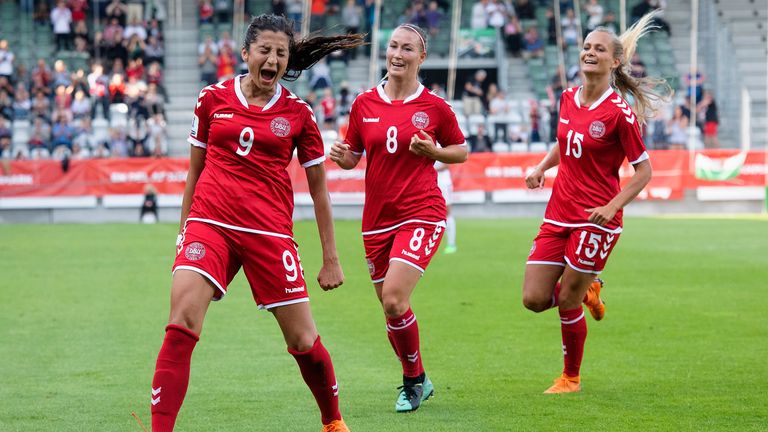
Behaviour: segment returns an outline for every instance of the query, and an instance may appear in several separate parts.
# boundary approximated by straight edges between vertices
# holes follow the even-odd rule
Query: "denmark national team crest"
[[[271,131],[278,137],[285,137],[289,135],[291,127],[289,121],[283,117],[276,117],[271,121],[270,126]]]
[[[185,257],[190,260],[195,261],[202,259],[205,255],[205,246],[201,243],[197,242],[193,242],[186,247],[185,252]]]
[[[428,115],[424,111],[420,111],[413,114],[412,119],[412,124],[418,129],[425,129],[429,124],[430,120]]]
[[[605,133],[605,124],[599,121],[593,121],[590,125],[589,129],[589,133],[592,138],[597,139],[602,137]]]

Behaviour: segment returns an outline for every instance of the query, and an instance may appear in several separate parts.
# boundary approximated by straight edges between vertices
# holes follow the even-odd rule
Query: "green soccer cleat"
[[[422,402],[430,398],[434,393],[434,386],[426,375],[424,381],[425,382],[411,385],[405,384],[397,389],[401,390],[395,405],[396,412],[409,412],[417,410],[420,406]]]

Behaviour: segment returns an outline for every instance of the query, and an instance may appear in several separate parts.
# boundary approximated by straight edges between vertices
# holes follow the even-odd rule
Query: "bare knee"
[[[550,308],[551,304],[551,299],[544,299],[538,296],[528,295],[523,295],[523,305],[528,309],[534,312],[541,312]]]
[[[292,350],[300,352],[304,352],[308,351],[313,347],[318,335],[310,332],[304,332],[304,333],[293,335],[289,338],[286,338],[286,343],[288,347]]]
[[[401,316],[408,310],[409,306],[408,302],[400,299],[393,296],[383,296],[382,301],[382,305],[385,315],[390,318],[395,318]]]

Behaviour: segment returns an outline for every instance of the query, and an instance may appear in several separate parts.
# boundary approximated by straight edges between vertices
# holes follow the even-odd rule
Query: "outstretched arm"
[[[333,289],[343,284],[344,278],[343,270],[340,265],[336,248],[331,206],[329,194],[327,188],[324,165],[320,163],[306,168],[306,173],[311,196],[313,200],[316,220],[320,238],[323,256],[323,265],[317,277],[317,281],[323,290]]]

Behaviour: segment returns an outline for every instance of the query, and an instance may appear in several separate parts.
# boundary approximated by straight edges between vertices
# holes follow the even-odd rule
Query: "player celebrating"
[[[446,209],[445,202],[437,185],[434,162],[457,163],[467,160],[467,148],[455,116],[449,105],[439,97],[427,91],[418,80],[418,71],[427,54],[426,34],[421,28],[405,23],[394,30],[389,41],[386,56],[388,79],[357,97],[352,106],[345,143],[335,142],[329,155],[342,169],[351,169],[357,165],[363,152],[367,153],[366,190],[362,227],[366,256],[373,284],[386,316],[388,337],[403,366],[403,385],[395,405],[396,412],[414,411],[433,394],[433,385],[425,374],[419,344],[418,324],[410,306],[410,297],[416,285],[438,248],[445,226]]]
[[[619,37],[609,29],[600,27],[589,33],[583,44],[580,61],[585,80],[583,86],[562,92],[557,144],[525,180],[529,189],[544,186],[544,171],[559,164],[558,173],[539,233],[533,243],[526,266],[523,289],[523,302],[526,308],[538,313],[558,305],[561,324],[564,372],[545,393],[564,393],[581,391],[580,369],[587,329],[581,304],[584,300],[595,320],[602,319],[605,308],[600,296],[601,283],[593,281],[602,270],[622,231],[622,208],[633,200],[651,179],[651,165],[640,134],[639,125],[661,95],[652,91],[656,84],[667,84],[657,78],[636,79],[629,76],[629,63],[639,38],[649,31],[653,14],[648,14]],[[619,181],[619,170],[626,157],[636,172],[622,190]],[[635,98],[635,112],[625,100],[628,94]]]
[[[296,148],[300,162],[306,171],[323,251],[323,265],[316,279],[325,291],[340,286],[344,278],[336,251],[330,203],[325,180],[323,145],[314,115],[308,105],[278,83],[280,79],[294,80],[321,58],[335,50],[352,48],[362,44],[362,34],[294,40],[293,24],[283,17],[262,14],[254,18],[247,29],[241,54],[248,67],[248,73],[204,88],[198,98],[192,130],[188,139],[191,144],[190,166],[182,205],[181,226],[173,272],[170,318],[158,357],[152,385],[152,431],[158,432],[172,431],[188,386],[191,355],[198,339],[209,303],[226,295],[227,287],[242,266],[258,306],[273,313],[283,333],[287,345],[318,404],[325,432],[348,431],[338,409],[338,388],[330,356],[322,344],[312,318],[297,247],[292,237],[293,192],[286,169]]]

